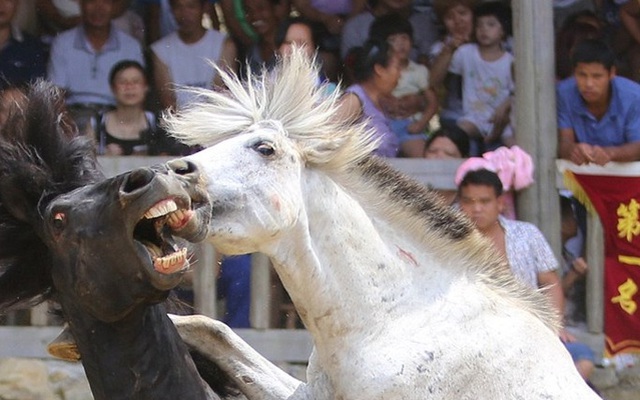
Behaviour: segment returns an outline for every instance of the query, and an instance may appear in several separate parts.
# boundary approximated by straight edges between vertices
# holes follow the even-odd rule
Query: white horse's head
[[[196,89],[201,100],[175,115],[166,116],[166,125],[171,134],[185,143],[207,147],[189,159],[202,165],[208,177],[209,192],[213,199],[212,239],[219,249],[231,253],[259,251],[255,244],[278,239],[278,234],[296,223],[304,208],[301,192],[301,173],[306,168],[315,168],[330,172],[342,171],[370,154],[377,144],[364,124],[336,118],[338,93],[328,94],[324,85],[318,83],[319,74],[315,63],[300,50],[295,48],[291,56],[279,60],[277,67],[271,71],[263,70],[244,83],[234,75],[218,69],[228,90],[223,92]]]

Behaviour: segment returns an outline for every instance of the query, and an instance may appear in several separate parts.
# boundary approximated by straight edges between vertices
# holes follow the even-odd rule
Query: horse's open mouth
[[[193,216],[194,211],[187,209],[179,208],[174,199],[166,199],[157,203],[148,210],[145,213],[134,229],[134,239],[140,242],[146,247],[153,262],[155,270],[164,274],[172,274],[188,267],[187,249],[179,247],[171,234],[186,226]]]

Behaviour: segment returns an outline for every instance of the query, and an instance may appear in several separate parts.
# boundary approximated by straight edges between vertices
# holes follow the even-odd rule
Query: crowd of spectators
[[[517,89],[513,76],[513,57],[511,10],[509,0],[343,0],[339,1],[299,0],[7,0],[2,2],[0,14],[0,88],[21,86],[37,77],[45,77],[66,91],[67,104],[81,132],[85,132],[117,106],[109,75],[119,61],[135,61],[144,67],[147,84],[144,108],[158,116],[163,110],[180,108],[192,99],[182,87],[216,88],[221,84],[209,61],[245,76],[249,66],[253,72],[275,64],[284,26],[293,15],[312,28],[312,50],[317,50],[322,73],[319,79],[339,83],[350,94],[358,87],[368,95],[359,97],[356,102],[344,100],[345,107],[356,105],[358,110],[346,112],[371,118],[394,149],[382,151],[385,156],[423,157],[426,141],[439,127],[466,132],[470,142],[469,156],[479,156],[500,146],[511,146],[516,143],[517,130],[511,120],[514,113],[513,95]],[[577,43],[585,39],[600,39],[612,48],[616,62],[616,73],[635,81],[640,73],[640,64],[634,47],[640,43],[640,6],[636,0],[557,0],[553,2],[556,34],[556,73],[558,81],[572,78],[573,72],[570,55]],[[386,42],[393,48],[388,63],[398,64],[399,78],[383,76],[393,88],[384,88],[376,95],[371,84],[382,80],[375,67],[369,74],[366,59],[358,59],[362,49],[378,49],[381,42]],[[156,152],[190,151],[177,145],[166,149],[154,147]],[[394,69],[383,63],[376,68]]]

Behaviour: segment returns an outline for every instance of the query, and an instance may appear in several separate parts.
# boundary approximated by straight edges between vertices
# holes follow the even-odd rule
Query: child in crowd
[[[429,71],[424,65],[416,63],[409,58],[413,43],[413,28],[407,19],[398,14],[392,13],[377,18],[372,24],[370,30],[370,37],[375,40],[389,42],[400,62],[401,74],[397,85],[392,93],[395,101],[385,102],[386,111],[393,116],[390,122],[391,128],[398,138],[400,146],[400,154],[407,157],[422,157],[427,135],[429,123],[438,110],[438,104],[436,94],[429,86]],[[402,97],[413,94],[422,96],[424,105],[423,111],[407,116],[403,116],[402,109]],[[387,108],[391,104],[395,109]]]
[[[561,225],[561,234],[563,267],[562,288],[565,295],[565,323],[568,325],[577,325],[586,321],[586,277],[589,267],[585,260],[581,255],[583,245],[584,235],[580,230],[572,199],[568,196],[560,195]]]
[[[441,126],[457,129],[457,120],[462,114],[462,96],[459,79],[454,79],[448,72],[455,50],[463,44],[469,43],[473,38],[473,10],[476,0],[433,0],[433,10],[444,29],[443,38],[435,43],[430,49],[430,86],[434,88],[440,97],[441,108],[439,112],[439,119]]]
[[[462,45],[455,52],[449,68],[449,73],[460,77],[462,84],[463,116],[458,120],[458,126],[465,131],[477,146],[472,152],[473,157],[487,150],[491,150],[503,145],[510,146],[514,144],[513,133],[509,120],[511,109],[511,99],[514,88],[512,72],[513,56],[503,48],[503,43],[509,32],[510,10],[500,2],[481,3],[474,11],[476,42]]]

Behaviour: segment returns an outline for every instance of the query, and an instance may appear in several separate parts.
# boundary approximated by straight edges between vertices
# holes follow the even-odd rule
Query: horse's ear
[[[355,164],[370,156],[377,146],[380,140],[370,137],[370,132],[364,132],[356,130],[350,130],[349,134],[337,135],[327,138],[305,138],[302,151],[307,164],[312,166],[314,165],[324,169],[340,170]]]
[[[306,161],[311,164],[326,164],[331,160],[335,158],[337,152],[348,142],[348,138],[344,137],[338,137],[333,140],[327,140],[324,138],[319,138],[317,139],[313,138],[305,139],[304,150]]]

